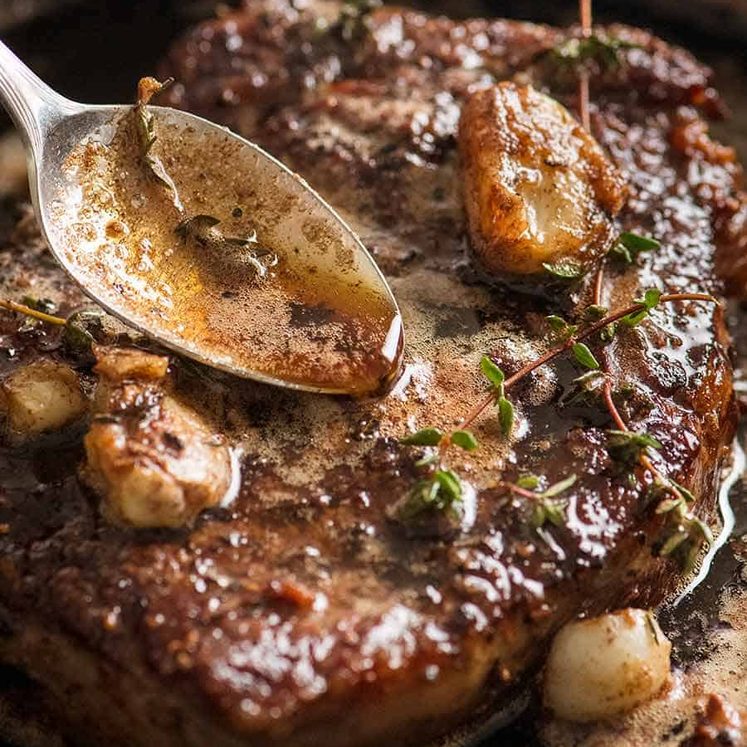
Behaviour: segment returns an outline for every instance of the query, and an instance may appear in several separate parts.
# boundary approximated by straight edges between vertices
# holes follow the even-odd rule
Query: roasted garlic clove
[[[459,144],[467,220],[472,246],[484,269],[494,276],[546,276],[547,272],[568,276],[581,274],[608,249],[615,233],[612,218],[623,206],[626,189],[621,175],[595,140],[560,103],[529,86],[503,82],[472,94],[463,106],[459,130]]]
[[[669,679],[671,645],[651,613],[644,610],[629,608],[595,618],[570,622],[555,637],[547,661],[544,682],[544,703],[557,717],[582,722],[608,718],[628,711],[656,695]]]
[[[87,463],[84,473],[87,480],[104,500],[104,512],[113,522],[138,527],[178,527],[191,524],[202,510],[218,504],[228,491],[232,480],[232,463],[229,447],[196,411],[180,402],[171,391],[167,374],[168,358],[133,349],[99,348],[96,352],[97,364],[94,370],[100,377],[95,400],[95,417],[85,440]]]
[[[84,415],[88,408],[87,400],[82,392],[78,375],[68,366],[46,360],[38,360],[14,371],[0,383],[0,411],[5,415],[9,438],[16,440],[26,440],[42,433],[58,430],[74,422]]]

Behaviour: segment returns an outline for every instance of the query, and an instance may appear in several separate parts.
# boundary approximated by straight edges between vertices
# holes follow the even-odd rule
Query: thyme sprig
[[[164,90],[173,83],[173,77],[161,82],[151,77],[144,77],[138,83],[136,103],[134,107],[134,112],[142,159],[153,179],[169,190],[173,202],[178,211],[183,212],[183,207],[179,198],[176,186],[160,159],[152,153],[152,149],[157,139],[154,116],[148,105],[153,97]]]
[[[79,356],[90,353],[92,346],[96,340],[96,334],[102,332],[101,314],[93,310],[76,311],[66,318],[40,310],[40,307],[50,308],[43,300],[40,302],[27,296],[23,298],[26,303],[20,303],[10,300],[0,299],[0,307],[12,312],[19,313],[30,319],[57,327],[63,327],[62,340],[69,352]]]
[[[504,482],[503,486],[515,493],[529,499],[534,502],[530,519],[530,525],[537,530],[549,523],[557,527],[564,525],[566,520],[567,500],[557,497],[576,483],[577,476],[573,474],[566,478],[551,485],[543,490],[539,490],[540,478],[534,475],[523,475],[516,483]]]
[[[464,429],[457,429],[447,434],[435,427],[427,427],[414,432],[399,441],[407,446],[439,447],[438,451],[427,451],[416,461],[414,466],[421,470],[438,464],[435,470],[418,480],[398,512],[399,518],[409,520],[427,511],[440,511],[455,516],[457,506],[462,502],[463,490],[461,480],[454,471],[444,466],[441,456],[444,444],[453,445],[467,452],[473,451],[479,447],[477,439],[471,431]]]
[[[406,500],[399,509],[399,517],[404,520],[412,519],[428,511],[435,511],[453,515],[457,515],[457,506],[462,502],[463,494],[463,489],[461,481],[457,474],[451,470],[444,468],[438,468],[426,477],[418,481]]]
[[[622,39],[599,33],[592,33],[588,36],[574,37],[566,39],[551,50],[551,54],[557,63],[576,67],[580,65],[587,67],[594,65],[603,72],[613,70],[621,65],[621,51],[638,46]]]
[[[710,545],[713,541],[713,535],[709,526],[689,510],[688,503],[683,492],[679,497],[666,498],[659,503],[656,509],[656,514],[665,516],[667,520],[664,537],[658,549],[658,554],[663,557],[675,557],[687,571],[692,570],[700,553],[703,544]],[[671,485],[662,485],[663,492],[670,492]]]
[[[492,389],[492,396],[498,409],[500,426],[502,431],[505,436],[509,436],[513,428],[515,417],[514,408],[511,402],[505,395],[505,374],[495,363],[489,356],[483,356],[480,362],[480,367],[483,374],[490,384]]]
[[[719,304],[718,300],[708,293],[663,293],[658,296],[655,306],[641,299],[608,314],[596,321],[587,325],[521,368],[514,374],[505,378],[502,391],[506,392],[533,372],[566,352],[579,342],[597,336],[609,326],[625,318],[644,312],[644,317],[649,315],[654,308],[663,304],[687,301]],[[494,401],[493,391],[483,397],[461,421],[459,428],[469,428]]]
[[[480,360],[480,370],[489,383],[489,390],[449,434],[430,426],[402,439],[405,444],[438,448],[417,462],[416,466],[440,465],[431,477],[417,483],[409,499],[429,508],[439,508],[442,504],[436,499],[443,487],[434,486],[435,475],[443,470],[446,451],[452,445],[471,451],[479,446],[469,427],[493,404],[497,405],[501,430],[508,438],[513,428],[514,408],[507,396],[507,391],[542,366],[569,351],[587,372],[574,381],[583,392],[600,393],[616,428],[607,431],[607,450],[612,461],[632,476],[639,464],[655,476],[658,491],[666,495],[656,512],[668,514],[667,534],[658,551],[660,555],[676,556],[686,568],[691,567],[703,543],[709,541],[710,529],[688,510],[693,494],[662,474],[651,461],[650,453],[663,447],[650,433],[630,431],[616,406],[612,394],[612,383],[601,354],[601,362],[584,341],[617,333],[617,324],[631,327],[639,324],[661,305],[679,302],[700,302],[720,304],[713,296],[703,293],[664,293],[657,289],[649,289],[627,306],[610,312],[601,305],[603,264],[601,265],[594,285],[593,312],[581,314],[583,325],[570,323],[558,316],[546,317],[557,344],[509,376],[487,355]],[[502,483],[513,492],[535,501],[529,524],[538,529],[549,523],[558,526],[565,521],[565,501],[555,496],[573,485],[577,477],[573,475],[541,491],[539,478],[528,474],[515,483]],[[451,508],[455,499],[450,499],[444,506]],[[448,470],[460,485],[457,474]]]
[[[625,265],[630,265],[634,264],[641,253],[653,251],[660,248],[660,242],[654,238],[630,232],[622,232],[617,241],[610,251],[609,256],[621,263]]]
[[[628,429],[607,430],[607,451],[614,462],[625,467],[631,468],[639,463],[643,455],[649,453],[650,449],[658,450],[662,448],[662,444],[655,438],[644,432],[634,432]]]
[[[10,300],[0,299],[0,307],[10,311],[19,313],[42,322],[56,326],[64,326],[68,322],[65,318],[57,316],[35,308],[36,304],[26,303],[20,303]],[[26,297],[27,302],[32,300]]]

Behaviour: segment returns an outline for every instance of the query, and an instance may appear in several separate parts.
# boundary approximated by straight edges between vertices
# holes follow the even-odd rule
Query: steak
[[[578,370],[566,358],[537,370],[513,390],[517,425],[508,439],[491,411],[473,425],[481,448],[448,456],[467,486],[461,514],[410,524],[395,511],[420,478],[422,451],[399,440],[415,427],[453,428],[485,393],[478,362],[487,353],[510,376],[551,346],[542,318],[549,313],[575,315],[593,299],[593,278],[532,297],[483,277],[466,240],[456,140],[461,104],[470,93],[502,79],[534,84],[576,111],[576,77],[552,52],[573,32],[508,20],[456,21],[393,8],[341,16],[337,4],[264,0],[201,25],[173,45],[162,71],[177,78],[170,102],[214,119],[257,141],[307,178],[354,225],[386,274],[403,312],[407,333],[406,368],[388,396],[367,402],[282,391],[171,360],[177,394],[242,449],[241,486],[232,504],[204,512],[193,527],[175,530],[135,530],[109,525],[79,474],[83,435],[74,429],[0,452],[0,614],[0,661],[24,670],[49,692],[50,711],[80,744],[266,746],[416,744],[496,713],[514,686],[535,671],[554,632],[572,617],[630,605],[655,606],[683,583],[677,560],[660,554],[668,524],[651,500],[652,470],[621,473],[607,447],[608,413],[592,398],[573,398]],[[636,29],[616,25],[605,32],[625,42],[618,64],[600,67],[590,80],[592,133],[628,180],[630,196],[618,219],[620,229],[655,236],[662,246],[627,267],[609,266],[600,297],[612,310],[624,307],[645,288],[715,294],[743,290],[746,206],[734,151],[709,139],[706,119],[722,112],[709,71],[688,54]],[[640,325],[621,330],[607,346],[589,343],[610,371],[621,411],[630,427],[659,440],[655,467],[694,494],[691,510],[708,522],[714,519],[716,491],[736,425],[728,335],[719,306],[680,301],[663,307]],[[82,298],[50,258],[28,216],[0,252],[4,295],[49,296],[66,312],[81,306]],[[56,330],[1,316],[4,374],[42,356],[74,364],[89,387],[96,379],[86,358],[70,360]],[[530,472],[551,485],[574,475],[561,525],[533,526],[531,502],[504,487]]]

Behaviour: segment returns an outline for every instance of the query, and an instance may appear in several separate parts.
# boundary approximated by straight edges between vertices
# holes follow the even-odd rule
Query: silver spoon
[[[31,196],[39,223],[54,257],[92,299],[127,324],[175,351],[207,365],[262,382],[309,391],[363,395],[378,392],[396,376],[401,360],[404,333],[397,304],[379,269],[352,230],[307,183],[259,147],[202,118],[173,109],[147,106],[156,140],[147,154],[138,140],[138,117],[132,106],[88,106],[71,101],[54,92],[0,42],[0,99],[24,138],[28,153]],[[154,176],[147,160],[155,158],[175,188]]]

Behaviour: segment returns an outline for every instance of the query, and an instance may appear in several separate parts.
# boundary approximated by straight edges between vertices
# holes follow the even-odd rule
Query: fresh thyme
[[[473,451],[477,449],[479,445],[473,433],[468,430],[456,430],[451,435],[451,442],[456,446],[466,451]]]
[[[481,371],[492,387],[493,397],[496,403],[499,415],[499,422],[502,431],[505,436],[509,436],[513,428],[515,417],[514,408],[511,402],[505,397],[505,376],[503,371],[487,356],[483,356],[480,363]]]
[[[625,265],[629,265],[634,264],[641,253],[657,250],[660,246],[660,242],[653,238],[629,232],[622,232],[617,241],[610,251],[609,256]]]
[[[590,370],[595,370],[601,368],[599,363],[587,345],[581,342],[576,342],[571,349],[574,356],[579,365]]]
[[[657,289],[648,289],[641,298],[634,300],[641,306],[638,310],[623,317],[620,322],[628,326],[636,326],[649,316],[650,312],[657,307],[662,297],[662,292]]]
[[[406,520],[416,517],[424,513],[433,511],[455,515],[457,506],[462,500],[463,491],[462,484],[458,476],[452,470],[440,468],[427,477],[418,481],[405,502],[400,508],[398,513],[401,519]]]
[[[85,355],[91,352],[93,344],[105,336],[102,317],[101,313],[96,310],[82,310],[73,313],[66,319],[63,334],[63,341],[70,352],[79,355]]]
[[[20,313],[28,317],[56,326],[64,326],[66,323],[66,319],[46,312],[38,309],[31,299],[27,297],[23,300],[32,301],[33,305],[25,303],[18,303],[11,300],[6,300],[0,299],[0,307],[10,311]]]
[[[174,81],[170,78],[162,83],[151,77],[145,77],[140,80],[138,84],[137,98],[134,110],[141,156],[149,172],[153,179],[169,190],[175,207],[182,213],[183,209],[175,184],[169,175],[160,159],[152,153],[152,149],[157,139],[155,128],[155,119],[148,105],[152,98],[166,88]]]
[[[555,335],[556,339],[566,340],[575,335],[578,329],[578,325],[574,325],[569,323],[561,317],[557,315],[550,315],[545,318],[548,324]]]
[[[686,571],[690,571],[694,567],[703,545],[710,545],[713,541],[712,529],[688,509],[686,501],[682,498],[670,498],[659,503],[656,510],[657,514],[665,516],[667,523],[665,529],[664,538],[658,550],[658,554],[663,557],[674,557]]]
[[[12,312],[19,313],[28,318],[54,326],[63,327],[62,340],[68,351],[74,355],[82,355],[90,353],[93,344],[103,336],[103,326],[100,313],[93,310],[86,310],[74,312],[66,318],[40,310],[40,308],[54,308],[53,304],[46,300],[39,301],[26,296],[23,303],[19,303],[9,300],[0,299],[0,307]]]
[[[582,65],[586,67],[593,65],[603,72],[613,70],[621,65],[621,51],[633,48],[637,46],[624,40],[604,34],[596,33],[588,36],[574,37],[565,40],[551,50],[554,60],[561,65],[574,66]]]
[[[444,437],[444,433],[437,428],[429,427],[420,430],[408,436],[401,439],[401,443],[406,445],[425,446],[435,446],[439,445]]]
[[[513,492],[529,499],[533,502],[531,515],[529,521],[530,525],[535,529],[540,529],[548,523],[558,527],[565,524],[566,516],[567,500],[558,497],[576,483],[576,475],[572,474],[568,477],[551,485],[543,490],[539,490],[540,478],[534,475],[525,475],[519,478],[516,483],[504,483],[504,486]]]
[[[589,371],[572,380],[573,387],[560,398],[559,405],[565,407],[576,404],[594,405],[602,398],[602,390],[607,380],[606,374],[600,369],[595,370]]]
[[[710,542],[711,530],[688,509],[694,497],[687,489],[662,475],[649,458],[652,450],[662,449],[661,443],[648,433],[630,431],[614,404],[610,379],[602,363],[584,341],[595,337],[605,341],[619,332],[620,326],[631,327],[639,324],[663,304],[687,301],[719,304],[715,297],[702,293],[664,293],[654,288],[647,290],[630,305],[610,312],[600,304],[602,265],[598,272],[593,304],[581,315],[581,324],[572,324],[555,314],[546,318],[556,342],[554,346],[508,377],[489,355],[481,358],[480,369],[489,386],[489,391],[460,422],[455,431],[445,432],[429,426],[401,440],[406,445],[436,447],[415,463],[418,468],[439,466],[430,476],[419,480],[405,505],[410,507],[400,516],[412,515],[413,506],[419,506],[418,513],[426,509],[451,510],[461,498],[462,488],[459,476],[444,467],[444,458],[451,445],[470,451],[478,448],[477,440],[469,429],[491,404],[497,406],[499,423],[504,436],[510,437],[514,423],[514,406],[506,394],[510,389],[537,369],[569,351],[586,373],[574,380],[578,396],[601,396],[616,427],[607,431],[606,447],[612,463],[635,480],[633,470],[640,464],[654,475],[660,497],[656,514],[666,514],[665,536],[658,549],[659,555],[675,557],[686,568],[691,568],[704,542]],[[540,479],[533,475],[524,475],[515,484],[503,483],[509,489],[534,501],[529,523],[536,529],[549,524],[560,527],[565,521],[566,501],[557,496],[575,483],[576,476],[572,475],[540,491]],[[444,479],[452,488],[444,487]]]
[[[447,434],[435,427],[427,427],[419,430],[401,439],[401,443],[412,446],[431,447],[439,447],[438,451],[425,453],[415,463],[415,467],[421,470],[438,464],[434,471],[418,480],[407,498],[398,511],[399,518],[406,521],[429,511],[445,512],[453,516],[456,514],[456,506],[462,502],[463,489],[461,481],[457,474],[443,465],[440,452],[451,444],[467,452],[473,451],[479,447],[478,441],[471,431],[464,429],[457,429]]]
[[[564,259],[554,263],[543,263],[543,268],[550,274],[560,279],[567,281],[579,279],[587,272],[583,265],[571,259]]]
[[[613,461],[623,466],[632,468],[640,462],[641,457],[651,449],[658,450],[662,448],[662,444],[658,440],[646,433],[627,430],[608,430],[606,448]]]

